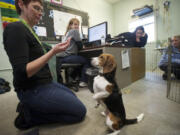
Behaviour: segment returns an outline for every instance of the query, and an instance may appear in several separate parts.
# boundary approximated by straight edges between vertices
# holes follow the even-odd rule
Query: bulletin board
[[[44,6],[44,12],[42,17],[39,23],[34,28],[39,37],[41,41],[60,41],[63,34],[64,36],[65,32],[67,26],[70,19],[75,17],[75,18],[79,19],[82,26],[89,26],[88,19],[89,21],[88,13],[78,10],[74,9],[64,6],[53,3],[48,2],[44,2],[43,8]]]
[[[1,14],[1,18],[0,18],[2,22],[3,28],[9,23],[18,21],[19,19],[19,17],[16,12],[15,4],[15,0],[0,0],[0,6]]]

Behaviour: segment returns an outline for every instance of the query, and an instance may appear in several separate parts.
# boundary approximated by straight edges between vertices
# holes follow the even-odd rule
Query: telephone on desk
[[[119,37],[119,35],[112,38],[110,38],[106,41],[111,45],[115,45],[122,46],[130,47],[132,44],[132,40],[129,38],[125,36],[127,35],[122,35],[124,34],[120,35]]]
[[[88,42],[88,40],[82,40],[83,48],[90,48],[97,47],[101,46],[101,41],[99,40],[92,42]]]
[[[131,41],[133,41],[129,38],[125,36],[127,35],[120,35],[119,37],[119,35],[112,38],[111,39],[111,35],[109,33],[106,38],[106,43],[113,46],[122,46],[131,47],[132,43]],[[92,42],[88,42],[88,39],[83,39],[82,42],[83,42],[83,46],[85,46],[82,48],[93,48],[100,47],[101,45],[101,41],[99,40]]]
[[[108,40],[107,39],[107,43],[109,43],[111,45],[116,45],[125,46],[124,41],[118,37],[113,37],[115,38],[112,38]],[[126,41],[127,43],[127,40]]]

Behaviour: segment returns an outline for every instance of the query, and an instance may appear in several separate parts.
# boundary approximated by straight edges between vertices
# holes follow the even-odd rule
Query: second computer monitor
[[[102,37],[106,39],[107,33],[107,22],[102,22],[104,23],[101,23],[92,27],[88,28],[88,40],[89,42],[93,42],[101,40]]]

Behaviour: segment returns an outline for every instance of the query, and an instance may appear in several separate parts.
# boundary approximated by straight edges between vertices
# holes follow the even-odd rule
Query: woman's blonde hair
[[[72,26],[74,22],[76,22],[80,23],[78,19],[77,18],[73,18],[69,21],[65,34],[65,36],[70,29],[71,29],[71,24]]]

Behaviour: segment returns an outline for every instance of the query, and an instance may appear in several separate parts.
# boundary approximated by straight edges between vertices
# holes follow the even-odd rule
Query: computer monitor
[[[107,22],[102,22],[104,23],[101,23],[97,25],[93,26],[89,28],[88,29],[88,42],[93,42],[98,41],[102,40],[101,39],[103,35],[106,40],[107,32]]]

